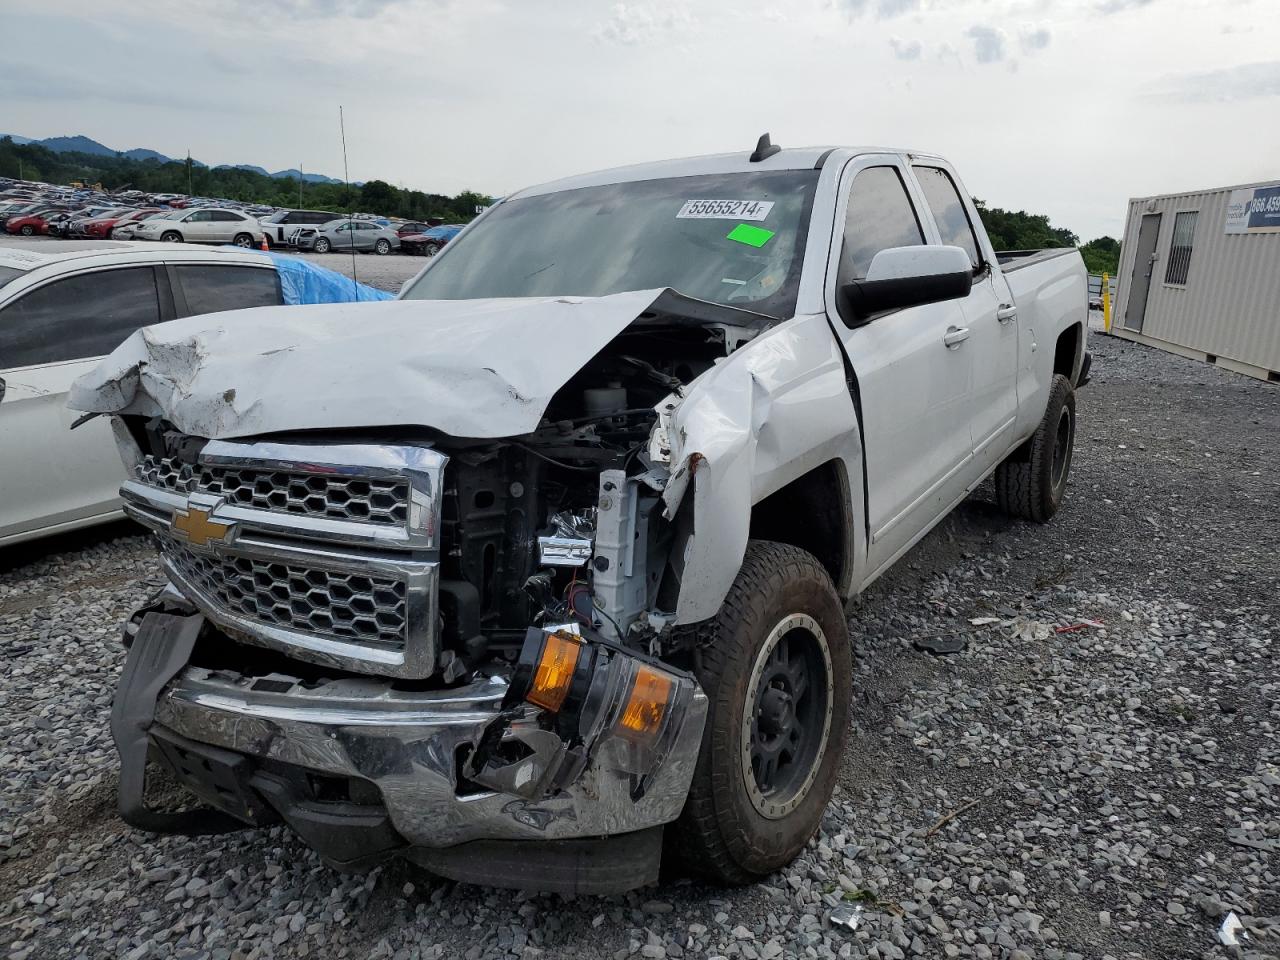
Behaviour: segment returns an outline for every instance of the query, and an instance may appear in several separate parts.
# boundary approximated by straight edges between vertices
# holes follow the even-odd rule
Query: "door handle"
[[[1003,324],[1007,323],[1016,318],[1017,314],[1016,306],[1012,304],[1000,304],[996,312],[996,317],[999,322]]]
[[[949,349],[955,349],[964,341],[968,339],[970,334],[969,328],[963,327],[950,326],[944,335],[943,340],[944,345]]]

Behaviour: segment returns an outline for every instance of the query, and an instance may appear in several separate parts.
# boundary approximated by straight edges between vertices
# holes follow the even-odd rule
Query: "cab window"
[[[837,280],[841,284],[865,278],[874,256],[882,250],[895,247],[923,245],[924,239],[919,221],[898,169],[892,165],[866,168],[857,174],[850,189]]]

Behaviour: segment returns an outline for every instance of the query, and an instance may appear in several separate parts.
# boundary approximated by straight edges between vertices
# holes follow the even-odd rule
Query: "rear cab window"
[[[976,273],[983,265],[976,234],[955,183],[948,172],[938,167],[916,165],[913,169],[922,188],[925,198],[939,231],[942,244],[961,247],[969,254],[971,263]]]

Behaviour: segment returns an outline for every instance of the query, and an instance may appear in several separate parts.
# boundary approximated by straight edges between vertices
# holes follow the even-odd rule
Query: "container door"
[[[1157,259],[1156,248],[1162,214],[1157,213],[1143,215],[1138,239],[1132,279],[1124,319],[1124,326],[1128,329],[1138,332],[1142,331],[1150,284]]]

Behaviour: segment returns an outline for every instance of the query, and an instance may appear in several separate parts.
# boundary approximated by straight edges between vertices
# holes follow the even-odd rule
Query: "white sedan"
[[[230,249],[203,249],[171,244],[140,247],[118,242],[10,241],[0,248],[0,546],[120,517],[118,491],[124,473],[106,417],[95,418],[70,431],[76,415],[66,408],[66,395],[71,383],[141,326],[186,316],[283,302],[280,278],[269,256]]]

